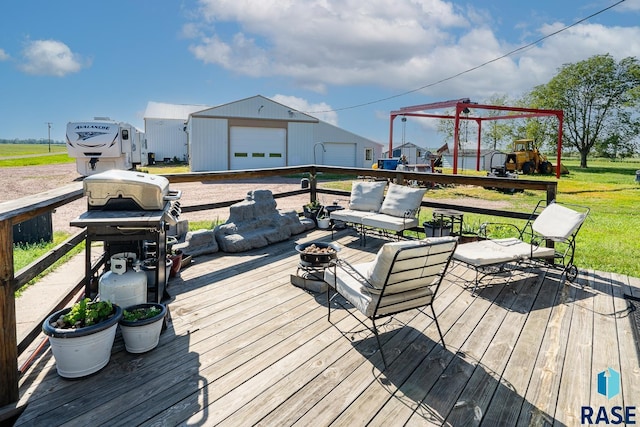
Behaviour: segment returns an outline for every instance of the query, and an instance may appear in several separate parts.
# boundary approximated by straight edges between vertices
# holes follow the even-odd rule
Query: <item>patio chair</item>
[[[443,346],[444,339],[432,304],[449,264],[457,243],[457,238],[448,236],[422,240],[390,242],[383,245],[372,262],[352,265],[341,259],[335,260],[330,267],[325,269],[324,279],[327,284],[328,320],[330,321],[332,299],[343,308],[347,309],[335,296],[339,294],[372,322],[371,328],[352,310],[348,309],[349,313],[374,333],[386,369],[387,364],[382,351],[376,320],[412,309],[417,309],[434,320]],[[431,307],[432,317],[425,313],[422,308],[427,306]]]
[[[573,264],[576,245],[576,237],[589,212],[589,208],[582,206],[562,204],[552,202],[548,205],[543,201],[539,201],[522,230],[512,224],[486,223],[480,227],[486,236],[490,228],[497,225],[511,227],[517,231],[517,237],[511,237],[495,239],[487,239],[458,245],[453,258],[476,270],[475,284],[473,290],[474,294],[481,279],[487,275],[495,272],[497,266],[501,272],[508,263],[542,262],[546,266],[562,269],[561,277],[565,276],[569,281],[573,281],[578,275],[577,267]]]

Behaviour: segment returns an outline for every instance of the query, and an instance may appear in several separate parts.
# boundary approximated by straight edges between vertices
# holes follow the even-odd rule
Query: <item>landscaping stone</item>
[[[226,223],[218,226],[214,230],[216,239],[221,250],[225,252],[241,252],[256,248],[267,246],[268,244],[286,240],[294,234],[298,234],[315,227],[313,221],[299,218],[295,210],[280,211],[276,208],[277,204],[270,190],[254,190],[248,192],[244,201],[235,204],[230,207],[230,216]]]
[[[213,230],[201,229],[195,231],[191,231],[186,234],[185,241],[181,243],[177,243],[173,245],[173,249],[176,250],[180,249],[184,253],[188,255],[195,256],[218,252],[220,250]]]

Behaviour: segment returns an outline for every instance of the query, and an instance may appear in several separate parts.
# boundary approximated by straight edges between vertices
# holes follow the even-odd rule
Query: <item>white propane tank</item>
[[[144,271],[141,271],[139,262],[136,259],[135,254],[129,253],[114,254],[110,259],[111,263],[110,271],[103,274],[99,280],[99,290],[100,300],[105,301],[109,301],[124,308],[130,306],[147,302],[146,300],[147,286],[147,277]],[[127,261],[132,258],[133,260],[133,268],[127,269]]]

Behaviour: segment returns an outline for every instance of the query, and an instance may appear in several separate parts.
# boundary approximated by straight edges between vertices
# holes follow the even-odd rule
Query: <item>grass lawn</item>
[[[57,164],[72,163],[76,160],[67,155],[66,145],[60,144],[51,144],[51,152],[49,152],[49,144],[0,144],[0,167],[13,167],[32,166],[52,164]]]

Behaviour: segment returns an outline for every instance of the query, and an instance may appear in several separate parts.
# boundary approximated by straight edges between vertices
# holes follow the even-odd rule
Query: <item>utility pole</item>
[[[51,151],[51,141],[50,132],[52,123],[50,122],[45,123],[48,125],[48,148],[49,154]]]

